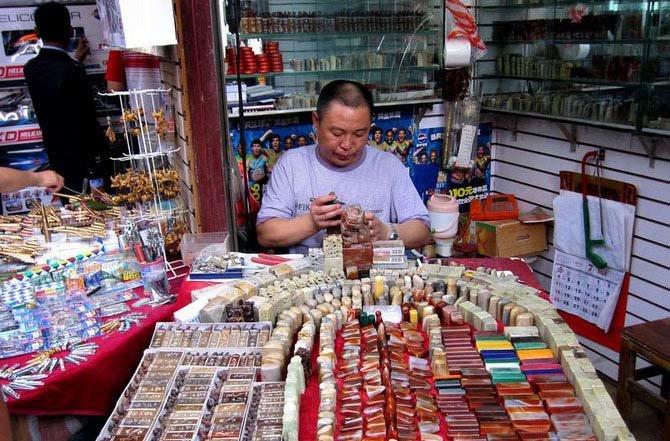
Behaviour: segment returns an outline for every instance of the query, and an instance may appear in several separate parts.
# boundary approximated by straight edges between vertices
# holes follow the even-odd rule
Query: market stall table
[[[49,377],[44,380],[44,385],[32,390],[20,390],[20,400],[10,398],[7,404],[11,415],[83,415],[104,416],[109,414],[136,368],[144,350],[148,347],[156,322],[172,320],[173,312],[190,302],[190,296],[179,294],[175,303],[153,308],[147,305],[131,310],[146,315],[139,326],[133,325],[126,333],[117,331],[87,340],[98,345],[97,352],[79,365],[68,364],[64,373],[57,367]],[[1,360],[3,365],[24,364],[35,355],[29,354]],[[174,293],[183,281],[180,277],[170,282]],[[137,288],[137,292],[141,294],[143,288]]]
[[[491,268],[501,271],[510,271],[516,275],[522,283],[542,291],[542,287],[536,280],[530,268],[524,261],[505,258],[468,258],[466,259],[442,259],[442,263],[456,263],[472,269],[479,267]],[[300,425],[299,440],[316,439],[317,419],[320,399],[319,392],[318,375],[312,375],[308,381],[305,392],[301,399],[300,416]],[[185,281],[182,285],[180,291],[180,298],[191,297],[191,291],[211,285],[213,282],[191,281]],[[316,358],[319,354],[318,343],[312,352],[312,363],[313,371],[316,372]]]

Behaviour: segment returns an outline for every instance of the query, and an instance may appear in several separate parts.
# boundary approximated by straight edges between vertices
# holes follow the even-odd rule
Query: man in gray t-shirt
[[[292,247],[291,252],[306,252],[306,247],[320,247],[325,228],[339,225],[343,209],[341,205],[332,203],[336,198],[347,204],[359,204],[365,210],[372,240],[386,240],[396,235],[403,240],[407,248],[419,247],[430,241],[428,213],[411,181],[407,170],[394,155],[366,146],[374,108],[371,93],[359,83],[338,80],[325,85],[319,97],[316,110],[313,114],[313,123],[317,133],[317,144],[301,149],[290,150],[276,163],[259,212],[257,224],[259,244],[266,247]]]

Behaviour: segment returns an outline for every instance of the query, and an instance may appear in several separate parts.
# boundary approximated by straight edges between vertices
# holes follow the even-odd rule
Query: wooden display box
[[[476,237],[477,253],[489,257],[508,257],[528,255],[542,251],[547,248],[546,227],[545,223],[524,224],[516,220],[502,220],[498,221],[476,221]]]

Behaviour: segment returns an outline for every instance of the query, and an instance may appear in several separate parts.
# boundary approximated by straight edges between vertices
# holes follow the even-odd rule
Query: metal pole
[[[235,214],[235,201],[233,201],[231,196],[232,192],[231,187],[233,181],[231,178],[231,165],[235,163],[234,156],[231,151],[230,147],[229,126],[227,115],[227,108],[225,88],[225,78],[223,70],[223,45],[222,24],[225,20],[223,2],[226,0],[210,0],[212,23],[212,28],[215,62],[215,72],[217,81],[219,97],[219,114],[221,130],[221,139],[223,167],[223,173],[226,185],[227,195],[226,200],[228,229],[232,250],[238,250],[236,217]],[[249,213],[248,196],[248,183],[245,178],[244,185],[245,210]],[[246,157],[243,158],[246,164]]]

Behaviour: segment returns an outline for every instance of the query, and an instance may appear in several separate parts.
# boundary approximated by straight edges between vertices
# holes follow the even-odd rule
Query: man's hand
[[[64,178],[60,175],[53,171],[49,170],[48,171],[38,172],[35,173],[36,181],[35,185],[37,186],[49,188],[53,193],[61,189],[64,185]]]
[[[390,226],[379,219],[371,212],[365,211],[365,220],[369,227],[370,233],[370,237],[371,241],[388,240],[391,236],[392,231]]]
[[[82,36],[79,40],[77,48],[75,52],[75,59],[80,62],[83,62],[87,55],[89,55],[91,51],[89,45],[88,39]]]
[[[343,210],[340,204],[333,204],[332,202],[336,200],[336,195],[332,192],[326,195],[314,198],[310,207],[309,216],[315,230],[319,231],[326,228],[340,225],[341,221],[341,217]]]

